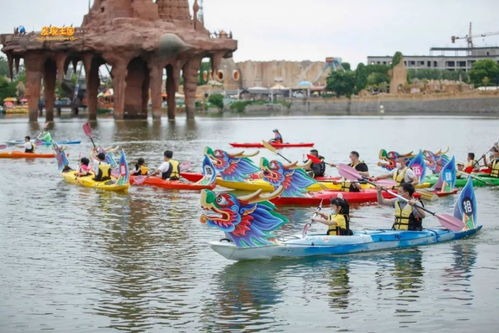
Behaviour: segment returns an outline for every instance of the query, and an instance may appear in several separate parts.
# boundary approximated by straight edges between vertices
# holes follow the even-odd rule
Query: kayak
[[[186,183],[182,181],[176,180],[165,180],[159,177],[148,177],[140,176],[145,178],[140,184],[136,184],[135,181],[136,176],[130,176],[130,185],[143,186],[141,185],[150,186],[154,186],[163,188],[167,189],[180,190],[194,190],[211,189],[215,188],[216,184],[206,185],[199,184],[193,183]]]
[[[254,191],[261,190],[264,192],[271,192],[275,190],[273,186],[269,183],[261,179],[250,180],[243,182],[226,181],[219,177],[217,177],[216,182],[217,185],[225,187],[231,189],[245,191]],[[307,191],[312,192],[327,190],[341,190],[341,185],[328,182],[319,182],[307,187]],[[372,188],[372,185],[366,184],[362,184],[361,187],[364,188]]]
[[[63,141],[59,141],[55,142],[56,144],[61,145],[65,145],[80,144],[81,142],[81,140],[65,140]],[[5,144],[12,145],[21,145],[25,143],[25,141],[23,140],[10,140],[5,142],[7,143]],[[38,145],[51,145],[54,143],[38,140],[31,140],[31,142],[35,143]]]
[[[473,185],[477,187],[490,186],[498,186],[499,184],[499,178],[492,177],[488,176],[471,174],[473,175],[472,181],[473,179]],[[432,186],[437,183],[438,179],[438,175],[432,175],[425,178],[425,182],[429,183]],[[456,180],[455,187],[461,188],[460,187],[465,187],[467,180],[467,178],[457,178]]]
[[[216,252],[228,259],[237,261],[244,260],[283,258],[293,258],[317,256],[324,256],[343,255],[355,253],[404,248],[434,244],[465,238],[475,234],[483,227],[480,225],[473,229],[455,232],[444,229],[424,229],[420,231],[404,231],[388,229],[367,230],[354,232],[353,236],[329,236],[322,234],[314,234],[303,237],[299,236],[270,245],[255,247],[236,247],[232,242],[222,241],[210,242],[210,247]]]
[[[180,174],[182,178],[184,178],[189,181],[192,182],[196,182],[200,181],[203,177],[203,174],[199,173],[181,172]]]
[[[282,148],[292,148],[309,147],[313,147],[315,143],[294,143],[296,144],[288,143],[268,143],[271,145],[275,148],[281,149]],[[263,148],[264,146],[260,143],[229,143],[232,147],[237,148]]]
[[[377,202],[377,190],[373,189],[366,189],[360,192],[323,191],[310,193],[303,197],[278,197],[270,200],[271,202],[278,206],[289,205],[314,206],[320,206],[318,205],[328,206],[331,200],[341,195],[346,200],[350,203],[358,203]],[[382,194],[383,198],[388,199],[392,199],[396,197],[384,191]],[[420,193],[415,193],[413,197],[420,197]]]
[[[0,158],[54,158],[56,154],[50,153],[44,153],[46,154],[38,153],[26,153],[22,151],[10,151],[8,152],[0,152]]]
[[[97,181],[93,180],[94,176],[93,175],[82,177],[76,177],[76,171],[68,171],[61,174],[64,180],[68,183],[82,186],[87,187],[95,188],[110,191],[118,191],[127,192],[129,188],[130,184],[129,183],[122,185],[117,184],[117,178],[112,177],[112,179],[107,181]]]
[[[435,191],[431,191],[431,193],[433,193],[437,195],[439,197],[443,197],[456,194],[458,193],[458,189],[455,189],[449,192]]]

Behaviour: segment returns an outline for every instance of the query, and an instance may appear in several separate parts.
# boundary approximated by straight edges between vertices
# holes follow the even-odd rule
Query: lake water
[[[147,187],[133,187],[128,194],[101,192],[64,183],[58,173],[54,160],[4,160],[0,165],[0,332],[37,332],[43,330],[65,332],[147,331],[152,332],[180,331],[187,332],[242,331],[331,332],[339,330],[357,332],[385,332],[399,329],[422,332],[437,330],[451,332],[497,332],[499,323],[499,220],[495,213],[499,200],[499,188],[476,188],[479,206],[479,221],[485,228],[476,236],[465,240],[406,250],[316,259],[232,262],[211,251],[206,242],[221,238],[224,234],[199,223],[199,194],[195,192],[177,192]],[[279,128],[285,139],[293,142],[312,141],[328,161],[345,162],[350,150],[358,150],[375,175],[384,172],[375,165],[380,147],[405,153],[422,148],[436,150],[449,147],[458,160],[464,160],[468,151],[484,153],[499,136],[499,120],[479,118],[385,117],[274,117],[270,118],[199,118],[191,124],[180,118],[176,123],[144,121],[118,122],[101,118],[94,128],[96,140],[104,146],[118,144],[126,150],[129,160],[144,157],[151,167],[159,164],[164,149],[174,150],[176,159],[194,162],[198,171],[204,146],[231,150],[227,142],[249,142],[269,138],[273,128]],[[79,157],[87,154],[91,146],[81,129],[84,119],[57,120],[52,132],[57,139],[83,139],[82,145],[68,147],[73,166]],[[372,205],[355,209],[352,229],[389,227],[392,213],[389,208]],[[0,143],[39,131],[22,119],[2,119],[0,123]],[[277,233],[284,236],[299,232],[311,216],[315,208],[289,208],[278,209],[292,221]],[[434,211],[451,212],[455,198],[449,197],[427,204]],[[290,159],[301,159],[306,149],[283,150]],[[435,219],[427,218],[424,225],[431,227],[439,226]],[[273,157],[270,153],[262,151],[262,156]]]

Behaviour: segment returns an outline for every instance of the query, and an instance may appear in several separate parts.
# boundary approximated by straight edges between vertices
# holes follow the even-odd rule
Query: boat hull
[[[273,147],[278,149],[287,148],[294,148],[309,147],[313,147],[315,143],[298,143],[294,144],[292,143],[281,143],[283,144],[275,143],[270,143]],[[230,143],[231,146],[235,148],[264,148],[263,144],[259,143]]]
[[[158,187],[166,189],[175,190],[190,190],[199,191],[203,189],[215,189],[216,184],[209,185],[205,185],[193,183],[187,183],[180,181],[164,180],[159,177],[146,177],[140,184],[136,184],[136,176],[130,176],[130,185],[140,186],[142,185],[147,186],[151,186]]]
[[[425,229],[422,231],[400,231],[388,229],[370,230],[355,232],[353,236],[341,236],[311,235],[304,237],[297,237],[285,241],[280,244],[258,247],[238,248],[232,243],[219,241],[210,243],[210,247],[216,252],[228,259],[237,261],[246,260],[307,257],[345,255],[356,253],[405,248],[428,245],[466,238],[475,234],[483,227],[479,225],[477,228],[458,232],[454,232],[444,229]]]
[[[45,154],[35,153],[27,153],[20,151],[11,151],[7,152],[0,152],[0,158],[54,158],[56,154],[50,153]]]
[[[101,182],[93,180],[94,176],[76,177],[76,171],[71,171],[67,172],[63,172],[62,175],[63,179],[68,183],[81,186],[95,188],[108,191],[123,192],[127,192],[129,188],[130,184],[125,184],[121,185],[117,184],[117,179],[113,178],[109,181],[103,181]]]

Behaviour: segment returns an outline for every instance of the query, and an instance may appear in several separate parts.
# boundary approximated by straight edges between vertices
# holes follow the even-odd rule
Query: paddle
[[[269,142],[262,140],[262,142],[261,142],[264,147],[265,148],[281,157],[289,163],[292,163],[291,160],[288,159],[277,151],[278,150],[269,143]]]
[[[89,137],[93,145],[93,146],[95,150],[96,146],[92,137],[92,131],[89,123],[88,122],[83,125],[83,130],[85,134]]]
[[[452,215],[448,214],[439,214],[431,211],[419,205],[414,206],[436,217],[439,221],[442,226],[452,231],[461,231],[464,227],[464,223]],[[347,165],[341,164],[337,167],[341,176],[351,180],[365,180],[355,169]],[[393,192],[386,189],[382,188],[386,192],[404,201],[409,202],[409,200]],[[366,180],[369,184],[376,185],[371,182]]]
[[[320,202],[320,204],[316,209],[310,221],[306,223],[303,229],[302,234],[302,238],[304,238],[307,234],[309,230],[312,225],[313,221],[313,217],[315,217],[316,216],[318,212],[322,210],[323,202],[323,198]]]
[[[0,149],[4,149],[8,148],[8,145],[4,144],[0,144]]]
[[[460,171],[456,171],[460,174],[464,175],[465,177],[469,177],[476,180],[481,182],[489,186],[495,186],[495,184],[490,183],[482,179],[481,178],[468,173]]]

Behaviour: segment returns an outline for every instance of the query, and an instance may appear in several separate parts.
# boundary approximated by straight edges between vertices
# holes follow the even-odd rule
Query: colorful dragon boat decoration
[[[231,154],[223,150],[218,149],[214,150],[209,147],[205,147],[205,155],[210,158],[217,173],[223,180],[240,182],[248,179],[253,174],[257,173],[259,170],[258,166],[254,164],[250,157],[256,156],[259,152],[257,151],[252,154],[244,154],[244,151],[236,154]]]
[[[446,154],[448,153],[449,149],[448,147],[447,150],[443,151],[444,150],[438,150],[437,152],[433,152],[428,150],[424,150],[423,152],[426,162],[428,168],[435,174],[439,174],[444,166],[449,162],[449,158]]]
[[[403,157],[408,158],[406,159],[411,159],[415,156],[412,151],[406,154],[401,154],[397,152],[393,151],[388,151],[382,148],[379,152],[379,157],[380,161],[378,162],[378,166],[390,171],[394,170],[396,167],[396,162],[398,158]]]
[[[284,224],[288,222],[287,218],[275,212],[275,206],[268,201],[282,194],[283,188],[279,187],[273,193],[262,195],[260,190],[245,196],[239,196],[229,193],[218,193],[208,190],[203,190],[201,194],[201,206],[203,210],[200,220],[209,226],[217,228],[223,231],[228,239],[234,243],[237,247],[257,247],[271,244],[274,237],[272,231],[279,228]]]
[[[304,169],[308,165],[298,165],[297,162],[286,165],[276,160],[269,161],[269,160],[263,157],[260,160],[260,167],[262,179],[268,182],[276,189],[282,187],[283,189],[282,196],[287,197],[302,197],[307,192],[306,188],[317,182],[309,176]]]

